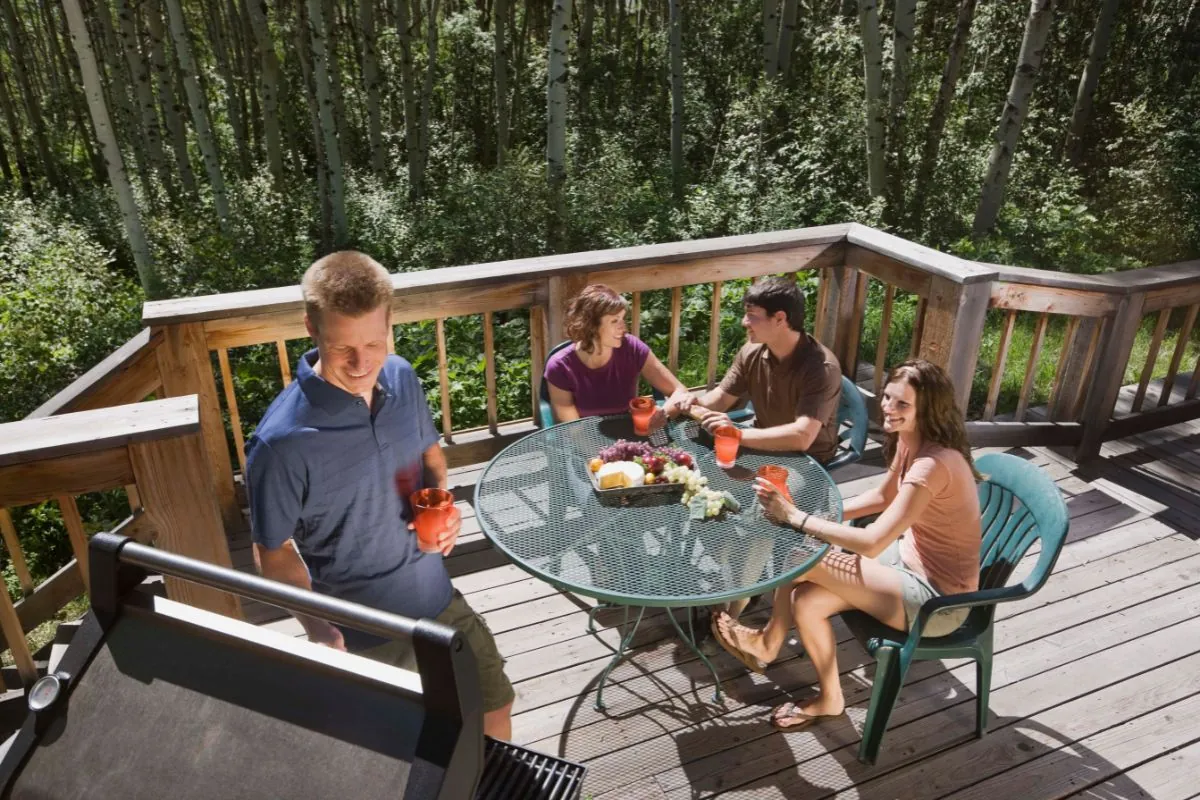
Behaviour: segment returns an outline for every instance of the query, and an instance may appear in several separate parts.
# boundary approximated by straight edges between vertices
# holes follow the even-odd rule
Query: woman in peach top
[[[909,360],[890,372],[881,401],[885,439],[883,451],[889,470],[882,484],[845,502],[844,519],[880,515],[863,529],[810,516],[787,501],[769,482],[759,479],[755,488],[767,516],[839,547],[794,583],[777,591],[771,619],[761,631],[741,625],[722,612],[713,618],[713,633],[724,648],[757,672],[778,655],[792,619],[817,672],[819,693],[806,701],[780,705],[772,713],[771,723],[779,729],[797,729],[823,717],[842,715],[845,706],[836,659],[836,640],[830,618],[846,610],[859,609],[897,630],[908,631],[923,603],[934,596],[977,590],[981,528],[976,481],[981,479],[972,462],[962,413],[956,406],[953,387],[944,370],[925,360]],[[946,635],[961,626],[969,609],[956,609],[933,616],[922,631],[925,637]]]

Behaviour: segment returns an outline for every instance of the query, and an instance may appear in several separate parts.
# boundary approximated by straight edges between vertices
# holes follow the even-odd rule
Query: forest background
[[[469,0],[0,0],[0,422],[22,418],[137,332],[143,300],[295,284],[314,257],[342,246],[362,249],[396,272],[530,256],[857,221],[972,259],[1083,274],[1195,259],[1200,243],[1200,0]],[[484,421],[480,319],[447,321],[455,426]],[[500,417],[529,415],[527,315],[496,316]],[[17,510],[18,527],[34,578],[45,577],[70,557],[55,508],[51,504]],[[273,351],[245,348],[233,365],[243,419],[256,420],[281,384]],[[691,383],[702,382],[710,288],[696,286],[685,294],[680,372]],[[398,328],[397,351],[412,360],[439,409],[432,325]],[[643,297],[643,338],[662,351],[669,322],[667,292]],[[739,284],[727,287],[722,316],[723,365],[738,344]],[[117,499],[100,497],[84,509],[99,525],[121,512]],[[900,305],[892,324],[911,326],[911,309]]]

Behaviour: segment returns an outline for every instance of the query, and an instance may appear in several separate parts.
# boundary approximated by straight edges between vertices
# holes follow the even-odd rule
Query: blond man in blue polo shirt
[[[407,496],[422,487],[447,487],[447,468],[422,387],[409,362],[388,352],[392,282],[385,269],[363,253],[347,251],[327,255],[308,268],[302,283],[307,331],[318,347],[300,357],[295,379],[272,403],[247,447],[247,478],[255,555],[264,577],[413,618],[432,618],[459,629],[471,646],[480,670],[485,732],[497,739],[511,739],[511,711],[514,695],[493,637],[483,621],[452,586],[442,558],[454,548],[460,526],[457,516],[439,539],[440,552],[427,553],[418,548]],[[392,642],[313,618],[298,617],[311,641],[413,669],[416,660],[408,642]]]

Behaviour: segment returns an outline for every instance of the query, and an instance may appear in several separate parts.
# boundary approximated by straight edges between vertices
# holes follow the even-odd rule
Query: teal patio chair
[[[981,567],[978,591],[934,598],[923,604],[908,633],[895,630],[860,612],[848,612],[841,615],[864,648],[878,659],[872,694],[858,755],[861,762],[874,765],[895,702],[910,664],[915,660],[969,658],[975,660],[977,679],[977,738],[986,732],[992,659],[994,613],[997,604],[1025,598],[1039,590],[1052,572],[1068,531],[1068,512],[1060,491],[1043,471],[1019,457],[1006,454],[987,454],[976,460],[977,469],[988,479],[979,485],[982,525]],[[963,626],[947,636],[922,639],[921,630],[932,615],[940,609],[971,608]],[[1034,542],[1040,541],[1040,551],[1031,572],[1020,583],[1006,585],[1018,563]]]
[[[548,384],[543,375],[540,385],[538,408],[534,423],[539,427],[549,427],[555,424],[549,395]],[[547,359],[564,348],[572,344],[571,340],[566,340],[554,346],[547,355]],[[665,398],[659,390],[652,388],[652,393],[656,401],[661,405]]]

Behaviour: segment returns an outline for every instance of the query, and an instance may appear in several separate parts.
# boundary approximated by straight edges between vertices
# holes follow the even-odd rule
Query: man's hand
[[[324,620],[309,617],[301,620],[302,624],[306,630],[309,641],[329,647],[336,650],[347,651],[342,632],[335,625]]]
[[[692,407],[696,404],[697,398],[694,394],[686,389],[681,387],[673,392],[663,406],[663,410],[667,416],[673,418],[678,415],[688,413]]]
[[[699,418],[700,425],[711,434],[719,427],[723,425],[731,425],[733,424],[727,413],[705,409]]]

